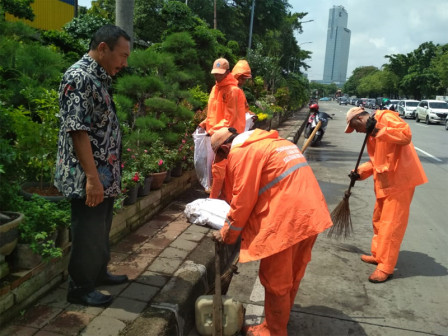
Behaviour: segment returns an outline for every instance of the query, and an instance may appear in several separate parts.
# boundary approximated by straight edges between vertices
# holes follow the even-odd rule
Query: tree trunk
[[[131,50],[133,45],[133,24],[134,4],[134,0],[116,0],[116,25],[126,31],[131,38]]]

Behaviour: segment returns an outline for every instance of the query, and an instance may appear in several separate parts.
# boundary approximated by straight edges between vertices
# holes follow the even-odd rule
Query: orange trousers
[[[265,287],[265,322],[267,329],[263,328],[264,332],[259,333],[260,336],[270,335],[281,336],[287,336],[287,326],[289,319],[291,309],[301,281],[304,275],[308,263],[311,259],[311,251],[318,235],[315,235],[304,240],[285,250],[266,258],[262,259],[260,263],[259,274],[261,284]]]
[[[209,198],[218,199],[224,199],[224,193],[223,195],[224,187],[224,183],[226,174],[227,160],[228,159],[224,159],[219,162],[214,162],[212,165],[212,185],[210,193]]]
[[[377,269],[389,274],[393,273],[397,262],[400,248],[407,227],[410,207],[415,189],[415,187],[413,187],[376,200],[373,216],[373,228],[374,234],[371,245],[371,252],[378,263]]]

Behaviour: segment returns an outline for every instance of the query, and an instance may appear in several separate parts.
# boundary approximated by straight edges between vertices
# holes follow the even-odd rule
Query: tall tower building
[[[329,18],[328,25],[326,49],[323,79],[323,83],[329,83],[344,84],[346,81],[351,31],[347,28],[348,14],[343,6],[334,6],[329,11]]]

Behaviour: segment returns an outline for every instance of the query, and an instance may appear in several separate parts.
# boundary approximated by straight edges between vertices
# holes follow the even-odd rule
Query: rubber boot
[[[264,322],[258,325],[248,326],[247,326],[243,328],[244,332],[244,335],[249,336],[271,336],[271,334],[267,326],[266,319]]]
[[[267,323],[268,328],[271,336],[287,336],[287,325],[289,320],[291,304],[290,306],[290,298],[291,294],[289,291],[287,294],[279,296],[265,291],[265,319]]]

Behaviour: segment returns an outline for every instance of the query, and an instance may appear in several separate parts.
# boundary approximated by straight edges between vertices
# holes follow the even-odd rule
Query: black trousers
[[[95,207],[89,207],[85,205],[85,199],[73,199],[71,202],[71,227],[72,239],[71,254],[68,269],[70,280],[69,290],[75,290],[80,294],[84,294],[94,290],[96,283],[105,275],[110,256],[109,234],[112,222],[113,212],[114,198],[105,198],[103,202]]]

